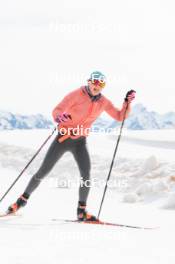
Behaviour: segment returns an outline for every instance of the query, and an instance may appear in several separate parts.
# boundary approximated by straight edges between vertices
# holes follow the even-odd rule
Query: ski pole
[[[43,143],[31,159],[24,168],[15,180],[4,194],[0,200],[1,203],[2,201],[6,196],[9,192],[19,179],[26,170],[28,167],[36,157],[44,146],[48,141],[54,133],[55,132],[57,128],[55,127],[51,133],[48,137]]]
[[[104,200],[108,185],[108,182],[110,178],[114,162],[115,158],[118,148],[119,143],[121,138],[122,132],[122,131],[126,117],[126,113],[128,108],[128,101],[126,107],[124,114],[124,117],[120,128],[120,132],[118,137],[116,145],[113,156],[109,171],[105,186],[101,202],[100,207],[98,214],[98,218],[97,216],[98,220],[101,212],[101,211]]]

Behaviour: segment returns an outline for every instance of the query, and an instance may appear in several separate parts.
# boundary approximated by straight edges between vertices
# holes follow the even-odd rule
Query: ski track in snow
[[[173,143],[172,131],[166,131],[170,147],[165,146],[165,131],[157,131],[157,141],[155,131],[128,133],[120,144],[111,178],[116,179],[124,185],[108,189],[101,215],[101,220],[125,224],[151,227],[156,225],[160,228],[153,230],[135,230],[123,228],[56,223],[51,221],[52,218],[64,219],[72,219],[76,217],[76,208],[78,196],[77,187],[67,189],[57,188],[57,179],[78,179],[78,170],[70,154],[66,153],[47,178],[43,181],[38,189],[32,196],[29,203],[21,212],[22,216],[6,219],[0,218],[0,238],[1,260],[3,264],[10,263],[18,264],[39,263],[45,264],[68,263],[76,263],[76,264],[93,262],[108,263],[130,263],[157,264],[170,263],[174,264],[175,258],[174,245],[175,241],[174,234],[175,184],[171,177],[175,175],[175,152],[172,147]],[[0,193],[3,194],[48,135],[50,131],[4,131],[0,133],[0,169],[1,173],[0,188]],[[111,160],[116,142],[116,137],[91,135],[88,140],[92,163],[92,177],[106,179]],[[49,143],[0,205],[1,212],[21,194],[31,176],[41,163]],[[88,204],[88,210],[97,214],[102,194],[103,188],[91,188]],[[154,140],[154,147],[151,141]]]

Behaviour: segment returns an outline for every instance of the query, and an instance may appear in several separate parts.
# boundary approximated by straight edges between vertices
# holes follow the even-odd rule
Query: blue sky
[[[35,113],[40,112],[49,116],[52,109],[62,98],[66,93],[84,84],[92,70],[102,70],[107,77],[107,86],[103,93],[119,107],[128,89],[135,89],[137,93],[136,103],[142,103],[150,109],[163,113],[174,109],[174,88],[175,84],[174,75],[175,53],[175,32],[174,1],[150,0],[146,1],[142,0],[123,1],[109,0],[104,3],[100,1],[58,1],[47,0],[15,1],[0,2],[0,32],[1,36],[0,47],[0,109],[23,113]]]

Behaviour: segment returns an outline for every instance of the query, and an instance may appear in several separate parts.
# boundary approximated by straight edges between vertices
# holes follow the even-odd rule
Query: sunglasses
[[[95,80],[91,80],[92,84],[96,85],[97,86],[101,86],[99,87],[104,88],[106,84],[105,81],[101,81],[97,80],[93,79]]]

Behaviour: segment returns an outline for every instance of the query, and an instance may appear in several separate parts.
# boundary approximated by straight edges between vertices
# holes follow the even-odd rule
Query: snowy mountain
[[[146,107],[145,107],[141,104],[136,104],[133,108],[129,118],[126,121],[125,125],[128,129],[137,130],[157,129],[166,129],[175,128],[175,112],[169,112],[165,114],[160,114],[156,112],[152,111],[148,111]],[[115,121],[110,122],[110,120],[108,120],[108,124],[105,125],[112,128],[113,128],[120,125]]]
[[[162,128],[162,126],[165,120],[164,119],[163,117],[161,120],[161,116],[158,113],[154,112],[149,112],[142,104],[138,104],[134,106],[131,114],[129,119],[126,122],[126,126],[130,129],[136,130],[151,129],[158,129]]]
[[[21,129],[25,129],[42,128],[44,129],[49,128],[53,126],[52,122],[40,114],[32,115],[25,115],[13,114],[9,112],[4,111],[0,111],[0,130],[4,130]]]
[[[156,112],[152,111],[148,111],[146,107],[141,104],[136,104],[133,108],[129,118],[126,121],[125,125],[128,129],[135,130],[159,129],[168,129],[175,128],[175,112],[169,112],[162,115]],[[18,129],[30,129],[37,128],[44,129],[49,128],[54,126],[52,120],[48,120],[47,118],[40,114],[32,115],[26,116],[28,115],[23,115],[15,114],[8,112],[4,111],[0,111],[0,130],[7,129],[5,130]],[[120,123],[112,120],[111,118],[107,118],[99,117],[93,125],[96,129],[101,128],[106,129],[110,128],[114,128],[120,125]]]

